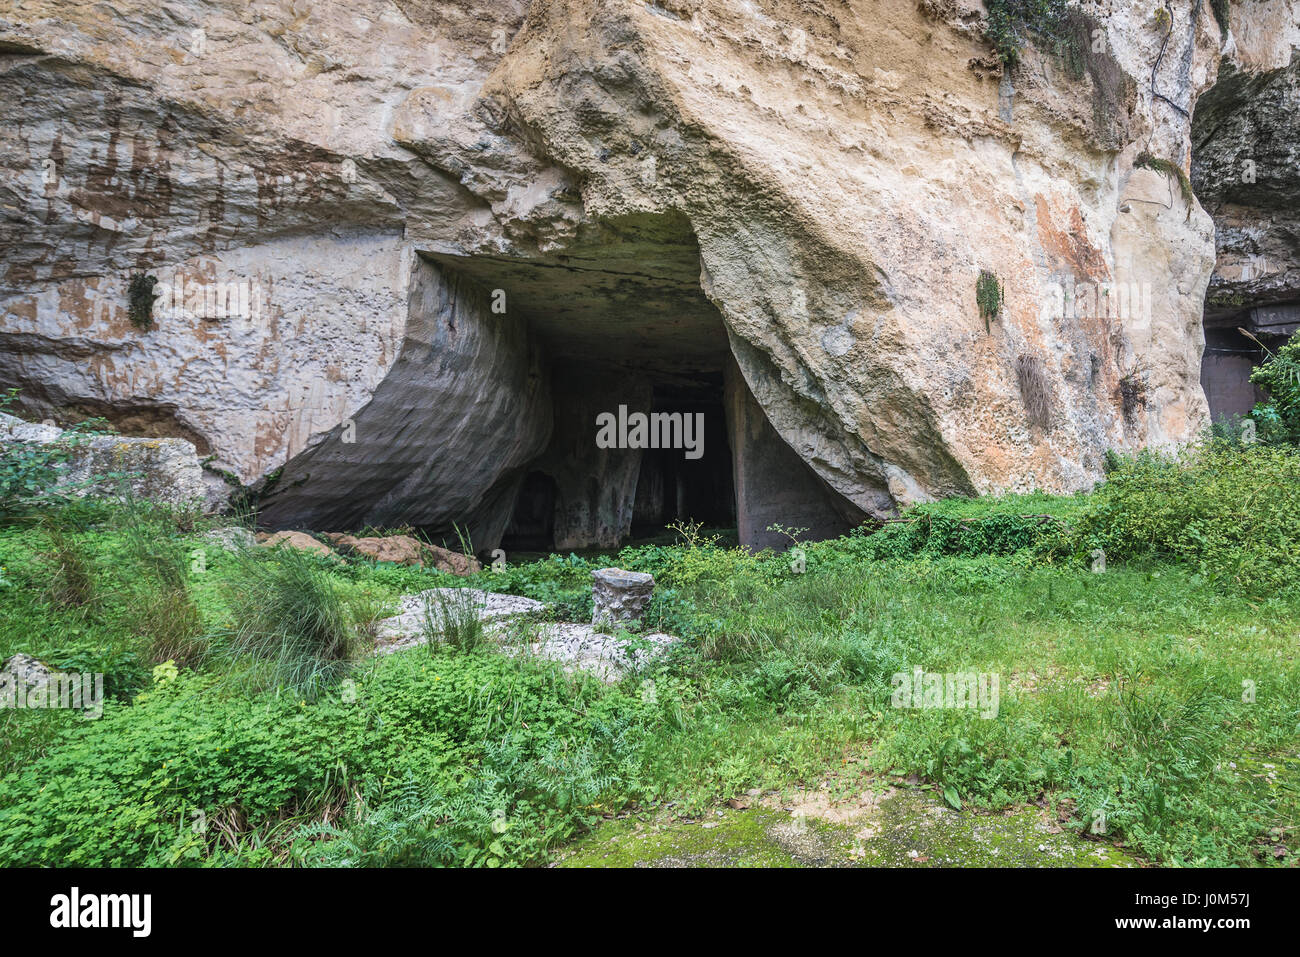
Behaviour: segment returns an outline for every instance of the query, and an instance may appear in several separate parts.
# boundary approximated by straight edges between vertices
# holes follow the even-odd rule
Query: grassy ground
[[[1128,517],[1106,487],[1094,496],[1037,496],[936,503],[876,532],[803,546],[803,560],[769,553],[753,557],[688,528],[679,544],[650,543],[609,556],[556,556],[481,574],[467,584],[542,598],[558,620],[590,620],[590,570],[609,564],[654,572],[659,583],[646,625],[684,636],[675,653],[613,687],[493,650],[416,649],[377,659],[366,654],[370,622],[392,610],[398,595],[460,580],[398,566],[226,551],[202,538],[206,524],[193,516],[119,507],[47,509],[0,526],[0,657],[24,650],[61,669],[104,672],[112,701],[98,721],[61,711],[0,712],[0,864],[537,864],[626,807],[698,815],[746,792],[834,786],[846,766],[882,781],[913,774],[963,813],[1040,804],[1078,831],[1156,863],[1290,865],[1300,851],[1300,599],[1294,590],[1246,587],[1153,533],[1140,557],[1109,529],[1154,527]],[[895,674],[976,673],[998,680],[997,708],[895,708]],[[1122,557],[1098,574],[1087,556],[1099,541]],[[1201,509],[1191,531],[1212,542],[1228,541]],[[269,638],[296,650],[293,669],[267,650]],[[343,650],[311,658],[304,672],[302,643]],[[1267,555],[1293,546],[1273,535]]]

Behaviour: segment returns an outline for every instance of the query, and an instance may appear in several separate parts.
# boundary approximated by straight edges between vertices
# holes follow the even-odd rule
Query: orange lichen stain
[[[1054,215],[1046,197],[1040,194],[1035,197],[1038,237],[1043,250],[1052,261],[1052,272],[1067,270],[1072,273],[1076,282],[1106,282],[1112,278],[1102,252],[1089,242],[1085,225],[1078,207],[1074,205],[1067,210],[1056,209]],[[1061,218],[1066,221],[1065,229],[1057,225]]]
[[[283,446],[285,433],[287,429],[277,421],[284,416],[276,415],[273,420],[259,422],[257,428],[254,444],[254,455],[259,469],[265,468],[265,463],[276,461]]]
[[[38,313],[36,300],[34,298],[23,301],[14,301],[7,304],[4,313],[7,323],[16,320],[25,320],[35,323]]]
[[[95,324],[93,306],[86,294],[86,288],[84,280],[73,280],[61,284],[58,290],[58,311],[62,316],[71,318],[73,326],[77,332],[85,332]]]

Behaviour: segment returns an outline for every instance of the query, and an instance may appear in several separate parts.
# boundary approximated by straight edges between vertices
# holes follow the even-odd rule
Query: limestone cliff
[[[1085,488],[1100,477],[1104,450],[1187,441],[1208,419],[1199,379],[1202,305],[1216,255],[1212,220],[1178,182],[1191,163],[1190,114],[1215,81],[1226,37],[1205,1],[1169,3],[1164,19],[1138,0],[1086,2],[1072,20],[1074,58],[1029,47],[1014,70],[1002,71],[980,29],[985,10],[974,0],[550,0],[263,2],[8,0],[0,5],[0,183],[6,214],[0,225],[0,387],[20,386],[29,409],[42,415],[108,414],[128,434],[183,435],[246,483],[264,485],[269,524],[473,526],[477,545],[495,544],[530,468],[550,474],[575,541],[624,535],[641,505],[626,487],[596,517],[571,503],[584,492],[579,468],[553,465],[558,445],[575,441],[567,415],[634,394],[691,403],[726,378],[733,412],[751,400],[808,472],[791,478],[821,514],[849,523],[923,498],[976,491]],[[1233,4],[1239,47],[1257,24],[1293,15],[1293,3]],[[153,323],[131,323],[131,278],[157,277]],[[1000,279],[1005,302],[986,318],[975,298],[981,271]],[[767,453],[745,456],[732,414],[733,466],[780,459]],[[634,482],[639,468],[607,461],[592,472]],[[1273,57],[1295,49],[1294,35],[1272,30]]]
[[[1207,343],[1203,379],[1213,413],[1220,416],[1246,413],[1260,396],[1248,383],[1250,368],[1263,358],[1260,343],[1276,343],[1300,329],[1300,54],[1300,2],[1266,8],[1254,3],[1233,8],[1233,36],[1216,85],[1201,98],[1194,115],[1192,183],[1216,223],[1216,264],[1209,288],[1205,314]]]

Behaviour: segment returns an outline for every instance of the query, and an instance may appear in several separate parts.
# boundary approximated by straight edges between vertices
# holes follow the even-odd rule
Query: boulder
[[[632,572],[616,568],[605,568],[593,572],[593,624],[627,622],[641,619],[644,609],[650,598],[655,584],[653,576],[647,573]]]
[[[427,563],[441,571],[459,575],[473,574],[482,569],[477,559],[438,546],[423,542],[413,536],[401,535],[358,537],[341,533],[326,533],[326,537],[344,554],[361,556],[375,560],[422,567]]]
[[[547,606],[533,599],[466,588],[439,588],[403,597],[399,614],[377,623],[377,651],[384,654],[416,646],[427,640],[427,626],[437,628],[444,602],[464,602],[485,624],[485,630],[491,639],[502,643],[504,653],[516,655],[529,655],[560,663],[567,671],[582,670],[607,683],[618,682],[629,672],[640,668],[679,640],[673,636],[657,632],[633,637],[607,634],[595,625],[579,623],[539,623],[515,634],[512,642],[509,624],[512,620],[541,614]]]
[[[473,574],[481,570],[481,563],[475,558],[434,545],[426,545],[425,549],[430,556],[428,560],[436,569],[440,571],[463,576]]]
[[[30,655],[19,653],[9,657],[0,673],[0,706],[4,706],[13,696],[25,695],[29,689],[48,684],[53,673],[47,666]]]
[[[85,435],[46,424],[30,423],[0,412],[0,443],[19,442],[48,446],[58,445],[68,454],[61,467],[61,483],[77,495],[118,495],[125,489],[138,498],[176,506],[200,505],[209,511],[223,503],[214,498],[212,486],[206,479],[194,445],[181,438],[146,438],[109,435]]]
[[[262,547],[288,547],[308,551],[325,556],[333,556],[334,552],[326,545],[305,532],[289,530],[282,530],[263,537],[260,543]]]
[[[603,634],[596,626],[578,623],[550,623],[539,626],[537,640],[530,648],[531,653],[539,657],[560,662],[569,670],[581,670],[592,674],[605,683],[616,683],[628,673],[644,666],[656,655],[665,651],[680,639],[665,633],[657,632],[631,637]]]
[[[389,652],[412,646],[424,640],[426,624],[437,626],[443,602],[462,601],[470,603],[480,619],[492,624],[494,632],[507,620],[521,616],[539,614],[546,608],[542,602],[522,596],[505,595],[467,588],[436,588],[403,597],[398,615],[379,621],[377,628],[377,642],[382,652]]]
[[[211,529],[202,536],[204,540],[227,550],[234,550],[255,545],[257,540],[253,532],[240,526],[224,526]]]

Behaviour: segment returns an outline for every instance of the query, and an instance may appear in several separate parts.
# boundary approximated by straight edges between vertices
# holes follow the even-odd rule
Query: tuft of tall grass
[[[203,660],[207,651],[201,614],[190,588],[190,554],[183,539],[176,535],[178,513],[142,502],[124,491],[118,516],[123,548],[120,571],[125,579],[127,601],[132,610],[133,630],[147,642],[149,659],[156,663],[172,660],[179,666],[195,666]]]
[[[51,549],[45,554],[48,564],[48,577],[44,592],[45,600],[65,608],[86,609],[98,600],[92,555],[66,530],[56,523],[45,522],[45,530]]]
[[[422,632],[431,654],[439,641],[457,652],[471,653],[481,649],[488,641],[485,624],[480,615],[483,603],[472,591],[462,588],[434,589],[423,605]]]
[[[363,643],[362,636],[377,612],[371,600],[344,593],[318,558],[295,549],[247,547],[230,553],[231,566],[223,586],[234,622],[220,637],[224,640],[223,655],[249,665],[251,678],[311,701],[349,673]]]

